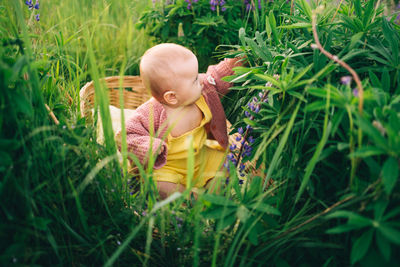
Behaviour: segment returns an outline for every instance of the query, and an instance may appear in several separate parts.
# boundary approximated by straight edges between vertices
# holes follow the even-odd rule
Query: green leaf
[[[1,157],[0,164],[0,171],[2,171],[2,168],[10,166],[12,163],[12,159],[11,157],[7,152],[3,151],[0,150],[0,159]]]
[[[236,216],[233,212],[228,215],[224,217],[219,220],[218,229],[219,230],[221,230],[225,228],[234,224],[236,220]]]
[[[350,49],[354,48],[355,44],[361,39],[364,34],[363,32],[359,32],[359,33],[354,34],[351,38],[349,49]]]
[[[273,36],[273,37],[275,44],[279,44],[279,40],[276,26],[276,22],[275,17],[273,11],[273,9],[271,9],[269,13],[269,22]]]
[[[287,29],[291,29],[308,28],[312,28],[312,24],[311,23],[299,22],[297,23],[296,23],[289,25],[283,25],[276,27],[278,28]]]
[[[395,158],[391,157],[389,157],[385,162],[382,168],[382,180],[386,193],[390,195],[397,181],[398,176],[399,172],[399,166],[398,162]]]
[[[343,224],[345,225],[340,225],[329,229],[325,232],[328,234],[339,234],[363,228],[356,225]]]
[[[204,194],[202,198],[202,199],[214,204],[218,205],[227,206],[236,206],[238,205],[231,200],[227,198],[227,197],[210,194]]]
[[[357,17],[362,17],[361,4],[360,0],[355,0],[354,2],[355,12]]]
[[[301,104],[303,102],[298,102],[298,103],[295,109],[292,113],[291,117],[288,123],[284,133],[279,142],[277,149],[276,149],[272,159],[268,168],[268,170],[264,180],[263,189],[265,189],[267,184],[266,184],[269,180],[270,179],[272,174],[275,170],[276,166],[278,165],[279,159],[287,142],[288,138],[289,135],[292,129],[298,112]]]
[[[262,80],[270,82],[277,87],[281,87],[279,86],[281,85],[279,81],[278,81],[272,76],[265,74],[255,74],[256,77]]]
[[[385,150],[385,151],[389,151],[390,150],[388,147],[387,142],[385,139],[377,129],[373,126],[371,122],[362,117],[357,113],[356,114],[357,119],[356,121],[362,130],[372,138],[376,145]]]
[[[273,60],[272,55],[268,50],[264,50],[259,47],[256,43],[256,42],[249,38],[245,38],[246,42],[250,47],[253,53],[254,53],[265,62],[270,62]],[[266,52],[267,51],[269,52]]]
[[[390,244],[384,236],[378,231],[376,233],[376,243],[381,253],[386,261],[389,261],[391,253],[391,248]]]
[[[388,226],[382,224],[381,223],[377,229],[381,232],[380,233],[389,240],[389,241],[398,245],[400,245],[400,232],[397,230]]]
[[[348,211],[342,210],[338,210],[340,211],[336,211],[326,216],[326,217],[330,219],[333,218],[347,218],[348,220],[348,224],[351,224],[359,227],[360,228],[372,225],[372,220],[368,218],[362,216],[356,213]]]
[[[360,260],[364,257],[368,250],[370,246],[372,239],[374,231],[375,230],[370,229],[362,234],[355,242],[352,247],[351,256],[351,264],[353,264]]]
[[[245,30],[243,27],[239,29],[239,39],[241,42],[242,46],[246,46],[245,35],[246,35]]]
[[[52,220],[51,219],[39,217],[36,217],[32,218],[30,223],[31,223],[32,226],[39,230],[44,231],[48,229],[48,226],[46,226],[52,222]]]
[[[360,148],[359,148],[354,152],[349,155],[349,157],[353,158],[355,157],[359,157],[363,158],[373,156],[385,154],[385,151],[382,149],[377,147],[371,146],[365,146]]]
[[[400,207],[395,207],[397,208],[394,208],[388,212],[387,211],[386,215],[383,216],[383,221],[386,221],[392,218],[393,217],[398,216],[396,215],[400,214]]]
[[[312,102],[305,107],[305,111],[308,112],[319,111],[317,110],[325,109],[326,103],[325,101],[314,101]]]
[[[254,199],[260,192],[262,187],[262,180],[260,177],[256,176],[251,180],[250,187],[249,191],[247,191],[245,197],[250,200]]]
[[[369,77],[373,86],[377,88],[381,88],[382,86],[377,76],[370,70],[369,71]]]
[[[27,100],[25,96],[21,94],[14,94],[14,96],[12,100],[14,102],[15,108],[16,111],[19,112],[23,113],[28,116],[32,116],[33,114],[33,108],[31,102]]]
[[[256,210],[262,212],[269,214],[277,215],[280,216],[281,214],[279,210],[275,208],[270,205],[266,204],[262,202],[257,202],[251,206],[251,208]]]
[[[258,245],[258,234],[257,229],[256,227],[252,227],[249,233],[248,238],[249,236],[249,240],[254,246]]]
[[[386,67],[385,69],[384,67],[381,80],[382,84],[382,88],[385,92],[389,92],[390,90],[390,76],[388,71]]]
[[[265,29],[269,40],[271,37],[271,35],[272,31],[271,26],[269,22],[269,18],[267,14],[265,20]]]
[[[236,215],[241,222],[245,223],[250,216],[250,212],[244,205],[240,205],[236,212]]]
[[[225,206],[213,206],[202,212],[201,213],[202,216],[207,219],[220,219],[229,215],[236,211],[236,208],[231,208],[233,207],[228,208]]]

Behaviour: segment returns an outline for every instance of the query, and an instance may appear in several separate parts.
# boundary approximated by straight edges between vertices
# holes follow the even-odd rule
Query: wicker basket
[[[122,82],[124,105],[124,109],[135,109],[146,101],[151,98],[151,96],[144,86],[140,77],[138,76],[124,76]],[[80,101],[81,115],[88,118],[94,105],[94,99],[95,94],[94,85],[93,81],[87,83],[81,88],[80,93]],[[109,90],[109,99],[110,105],[120,108],[119,87],[120,89],[120,76],[111,76],[103,79],[100,81],[104,82]]]

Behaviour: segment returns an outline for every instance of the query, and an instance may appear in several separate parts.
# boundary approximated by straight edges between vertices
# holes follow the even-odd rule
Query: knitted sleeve
[[[205,81],[209,83],[210,84],[214,85],[218,93],[222,96],[228,93],[229,89],[232,85],[232,83],[226,82],[221,80],[222,78],[226,76],[233,75],[234,73],[235,72],[231,69],[235,67],[241,66],[243,65],[242,60],[242,58],[226,58],[218,64],[209,66],[206,74]]]
[[[154,121],[149,119],[148,114],[148,110],[138,109],[134,116],[129,119],[126,124],[127,138],[127,148],[128,152],[131,152],[136,155],[141,164],[146,165],[149,159],[150,153],[157,157],[154,165],[154,169],[158,169],[162,167],[166,162],[167,152],[167,144],[161,139],[155,136],[151,136],[150,132],[150,128],[149,121]],[[118,133],[116,138],[119,148],[120,146],[120,133]]]

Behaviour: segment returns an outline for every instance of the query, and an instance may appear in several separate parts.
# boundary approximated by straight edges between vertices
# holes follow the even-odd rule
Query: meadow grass
[[[249,175],[247,184],[240,185],[238,173],[231,168],[229,183],[217,194],[204,193],[196,200],[190,198],[190,187],[184,192],[175,194],[161,201],[152,182],[152,170],[138,165],[141,181],[126,173],[126,143],[121,147],[125,161],[121,170],[117,158],[105,88],[101,81],[102,77],[114,75],[138,75],[138,59],[153,41],[133,26],[139,15],[153,1],[79,1],[72,1],[41,2],[39,23],[22,1],[2,2],[0,31],[5,36],[0,51],[1,86],[6,89],[1,91],[0,179],[0,263],[6,266],[14,264],[30,265],[183,266],[239,266],[270,265],[287,266],[291,264],[338,266],[349,263],[351,244],[370,233],[359,231],[354,235],[331,235],[326,230],[335,225],[334,231],[359,230],[355,225],[342,224],[347,217],[361,223],[361,228],[373,223],[357,213],[383,217],[389,196],[383,194],[379,178],[381,158],[368,158],[355,178],[356,187],[348,187],[351,165],[346,148],[355,145],[348,139],[357,137],[353,127],[358,127],[386,147],[392,148],[369,122],[358,117],[350,88],[325,83],[321,80],[335,70],[332,78],[343,74],[316,51],[296,52],[309,45],[307,25],[297,31],[285,31],[287,26],[277,27],[274,23],[283,24],[285,17],[269,12],[269,16],[257,20],[271,37],[264,42],[260,34],[254,39],[245,37],[243,30],[239,35],[243,50],[247,50],[256,78],[252,77],[247,87],[228,96],[225,105],[232,120],[238,126],[244,123],[241,119],[243,107],[267,81],[275,82],[262,122],[253,122],[259,131],[257,156],[265,165],[258,166],[262,177]],[[95,81],[96,99],[103,125],[105,144],[96,143],[96,128],[79,115],[79,89],[89,80]],[[270,57],[257,49],[267,47],[278,58],[273,64],[253,65],[261,56]],[[393,263],[398,249],[377,235],[378,246],[385,246]],[[296,9],[311,13],[316,7],[312,0],[310,6],[304,1],[296,1]],[[398,244],[396,223],[384,222],[386,231],[391,231],[393,244]],[[349,100],[345,109],[335,106],[342,92]],[[393,160],[389,159],[382,178],[393,175]],[[317,84],[303,91],[297,92],[296,82]],[[49,116],[44,104],[48,104],[61,124],[56,124]],[[300,48],[283,43],[297,34]],[[331,221],[323,216],[339,208],[353,210],[333,213]],[[392,194],[390,208],[396,207],[399,196]],[[337,7],[328,6],[326,18],[335,13]],[[276,1],[279,8],[290,10],[283,1]],[[311,97],[312,93],[326,98],[319,102]],[[394,208],[386,218],[399,217]],[[272,75],[275,71],[282,75],[278,83]],[[305,101],[304,97],[318,104],[318,109]],[[293,56],[294,51],[296,56],[291,62],[280,55]],[[379,258],[374,244],[371,257]],[[396,109],[396,100],[385,109]],[[189,169],[193,168],[193,159],[189,158]],[[257,71],[263,67],[267,68],[263,74]],[[272,177],[274,184],[265,187]],[[354,5],[350,2],[341,12]],[[395,160],[398,152],[390,151]],[[368,86],[370,103],[372,88]]]

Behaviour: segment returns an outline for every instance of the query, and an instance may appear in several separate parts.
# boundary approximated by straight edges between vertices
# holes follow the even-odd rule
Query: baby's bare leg
[[[185,188],[183,185],[170,182],[160,181],[158,181],[157,184],[157,188],[159,192],[160,197],[163,199],[167,198],[170,195],[175,192],[182,192],[186,189]]]

